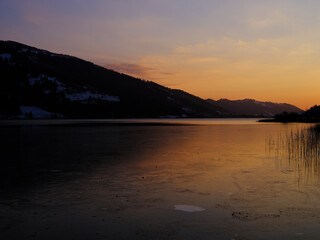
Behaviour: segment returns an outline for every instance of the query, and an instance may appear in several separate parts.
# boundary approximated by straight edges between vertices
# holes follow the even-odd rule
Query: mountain
[[[216,107],[219,107],[224,109],[233,116],[262,116],[267,117],[274,116],[283,112],[289,112],[302,113],[303,111],[295,106],[285,103],[280,103],[264,102],[258,101],[251,99],[235,100],[221,99],[216,101],[211,99],[207,99],[206,101]]]
[[[12,118],[16,117],[27,118],[117,118],[175,117],[221,117],[225,112],[221,107],[215,106],[204,100],[183,91],[165,87],[150,81],[146,81],[113,71],[78,58],[66,55],[53,53],[12,41],[0,41],[0,68],[1,72],[0,89],[0,118]]]

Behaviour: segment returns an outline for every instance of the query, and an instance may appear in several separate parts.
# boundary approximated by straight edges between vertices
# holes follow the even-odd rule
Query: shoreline
[[[284,119],[286,120],[278,119],[263,119],[257,121],[259,122],[268,122],[285,123],[320,123],[320,119],[316,118],[317,119]]]

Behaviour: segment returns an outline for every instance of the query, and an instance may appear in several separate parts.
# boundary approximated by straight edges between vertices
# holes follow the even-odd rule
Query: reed
[[[266,148],[270,154],[274,154],[276,161],[281,168],[288,168],[292,169],[297,173],[299,178],[310,179],[310,178],[314,179],[315,175],[319,181],[319,175],[320,167],[319,163],[320,157],[320,125],[316,125],[309,127],[298,127],[294,129],[289,130],[284,134],[279,133],[276,137],[272,136],[266,137]]]

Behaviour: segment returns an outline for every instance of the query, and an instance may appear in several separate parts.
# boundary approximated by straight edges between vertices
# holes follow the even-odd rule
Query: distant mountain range
[[[213,106],[222,108],[231,115],[236,116],[262,116],[269,117],[274,116],[283,112],[291,112],[302,113],[303,111],[295,106],[285,103],[262,102],[251,99],[235,100],[221,99],[216,101],[211,99],[207,99],[207,102],[211,103]]]
[[[66,55],[53,53],[11,41],[0,41],[0,69],[1,73],[0,88],[0,118],[126,118],[187,117],[222,117],[245,116],[272,116],[283,111],[301,112],[303,110],[288,104],[264,103],[246,99],[241,101],[219,100],[204,100],[181,90],[171,89],[152,82],[139,79],[110,70],[78,58]]]

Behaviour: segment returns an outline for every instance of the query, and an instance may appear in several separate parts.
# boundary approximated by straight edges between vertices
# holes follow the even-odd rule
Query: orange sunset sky
[[[13,40],[51,51],[76,56],[106,67],[140,78],[153,81],[171,88],[181,89],[199,97],[217,99],[223,98],[234,99],[251,98],[262,101],[287,102],[304,109],[320,103],[320,27],[320,1],[280,0],[261,1],[237,0],[160,0],[97,0],[93,1],[81,0],[0,0],[0,39],[5,40]]]

